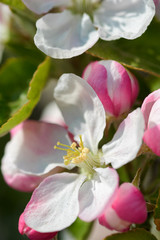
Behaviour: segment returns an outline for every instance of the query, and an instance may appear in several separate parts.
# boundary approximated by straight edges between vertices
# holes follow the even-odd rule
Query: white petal
[[[150,128],[160,125],[160,99],[159,99],[156,101],[155,102],[152,107],[150,113],[148,120],[148,128]]]
[[[99,28],[98,29],[100,37],[101,38],[105,40],[113,40],[118,39],[122,37],[128,39],[133,39],[138,37],[142,35],[142,34],[150,23],[155,13],[155,7],[153,1],[154,0],[106,0],[104,1],[103,1],[100,7],[94,14],[94,25]]]
[[[120,125],[112,140],[107,144],[102,147],[102,150],[104,154],[103,156],[106,164],[111,163],[114,168],[118,168],[129,162],[135,158],[140,148],[142,143],[142,139],[144,132],[144,119],[140,109],[139,108],[134,111],[128,115],[128,116]]]
[[[98,217],[101,213],[108,202],[117,188],[119,183],[119,180],[117,172],[113,169],[111,168],[107,168],[101,169],[103,168],[99,168],[95,169],[97,173],[94,178],[90,181],[86,181],[82,186],[79,193],[80,208],[80,212],[79,216],[82,220],[87,221],[91,221]]]
[[[65,6],[70,5],[68,4],[72,1],[68,0],[22,0],[27,7],[34,12],[38,14],[46,13],[47,12],[53,8],[56,7]]]
[[[52,57],[61,59],[66,58],[70,58],[79,55],[83,53],[94,45],[97,41],[99,37],[97,30],[95,30],[90,19],[88,15],[84,14],[83,16],[76,14],[72,15],[70,11],[65,11],[61,13],[48,14],[43,17],[37,21],[37,32],[34,39],[37,47],[47,55]]]
[[[24,219],[27,225],[37,231],[42,232],[53,232],[61,230],[69,226],[73,222],[75,221],[78,215],[79,211],[79,203],[78,198],[79,190],[85,178],[83,175],[64,173],[60,174],[57,174],[49,177],[44,180],[34,192],[31,199],[26,208],[24,212]]]
[[[36,176],[39,176],[47,173],[57,166],[66,167],[63,162],[63,157],[65,153],[62,151],[54,149],[54,145],[56,145],[58,140],[64,143],[70,145],[70,143],[67,132],[64,128],[58,125],[40,122],[32,121],[27,121],[23,123],[23,127],[17,132],[6,146],[5,153],[2,160],[2,169],[4,174],[13,175],[17,173],[23,173]]]
[[[48,104],[47,105],[44,109],[41,116],[41,120],[45,122],[57,124],[63,126],[61,127],[66,127],[66,124],[65,123],[62,115],[59,108],[58,107],[55,101],[53,101]]]
[[[98,97],[94,91],[86,81],[79,77],[73,74],[63,74],[60,78],[57,85],[55,89],[54,95],[63,115],[65,121],[68,127],[70,132],[74,135],[76,140],[79,140],[79,135],[83,135],[82,136],[85,146],[95,153],[97,152],[98,144],[102,137],[106,122],[105,121],[105,112],[101,102]]]

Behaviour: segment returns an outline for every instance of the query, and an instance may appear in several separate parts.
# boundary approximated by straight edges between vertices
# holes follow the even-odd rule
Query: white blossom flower
[[[120,125],[112,140],[108,143],[103,145],[102,149],[99,149],[98,145],[103,136],[106,123],[105,111],[102,104],[94,91],[86,81],[79,77],[73,74],[63,74],[59,80],[58,84],[55,89],[54,94],[57,103],[61,110],[69,131],[74,135],[74,141],[72,143],[67,136],[67,131],[62,127],[55,124],[43,123],[36,123],[31,123],[31,129],[27,128],[24,132],[20,128],[8,144],[2,162],[3,174],[10,169],[11,163],[20,172],[34,176],[44,176],[46,177],[34,191],[31,199],[24,212],[24,221],[27,226],[39,232],[55,232],[64,229],[73,223],[78,216],[85,221],[91,221],[98,217],[101,213],[114,192],[118,187],[118,176],[116,172],[113,168],[107,167],[110,163],[114,168],[118,168],[135,158],[141,145],[144,129],[144,119],[140,109],[137,109],[128,115],[128,116]],[[76,166],[79,173],[72,173],[68,172],[52,174],[52,170],[57,166],[61,166],[72,169]],[[53,143],[54,149],[49,149]]]
[[[153,0],[76,0],[27,0],[23,0],[27,7],[38,14],[45,13],[53,8],[59,7],[61,12],[52,13],[48,13],[37,21],[37,32],[34,39],[37,47],[46,54],[54,58],[70,58],[81,54],[93,46],[98,40],[100,38],[104,40],[114,40],[122,37],[128,39],[134,39],[142,35],[142,34],[146,29],[155,14],[155,6]]]

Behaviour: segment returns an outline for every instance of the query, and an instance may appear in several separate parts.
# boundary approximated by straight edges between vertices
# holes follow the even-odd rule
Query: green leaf
[[[83,221],[78,218],[77,219],[68,229],[76,240],[82,240],[87,239],[88,234],[89,234],[92,227],[93,222],[92,224],[92,222],[88,223]]]
[[[143,229],[134,229],[134,230],[123,233],[114,234],[110,236],[105,238],[105,240],[157,240],[157,238],[149,232]]]
[[[0,110],[1,108],[0,117],[0,135],[4,135],[6,133],[15,126],[29,117],[33,109],[39,100],[41,91],[45,85],[49,71],[50,63],[50,58],[45,58],[47,59],[38,66],[38,67],[34,64],[26,60],[18,59],[10,59],[0,70]]]
[[[140,167],[137,171],[135,176],[132,182],[132,184],[138,188],[139,188],[140,183],[140,179],[142,170]]]
[[[111,59],[120,62],[126,66],[133,69],[138,69],[138,70],[147,72],[154,75],[158,77],[160,77],[160,50],[159,43],[158,39],[160,39],[160,31],[157,30],[160,29],[160,22],[153,21],[150,25],[145,33],[140,37],[134,40],[118,39],[120,40],[110,41],[105,41],[99,40],[97,44],[92,48],[88,51],[88,53],[101,59]]]
[[[24,8],[25,10],[25,5],[23,4],[21,0],[0,0],[0,2],[8,5],[11,7],[12,7],[23,10]]]
[[[159,193],[156,203],[156,205],[154,213],[154,222],[158,231],[160,231],[160,190]]]

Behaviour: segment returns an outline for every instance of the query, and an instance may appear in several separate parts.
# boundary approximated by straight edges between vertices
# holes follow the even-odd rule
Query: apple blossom
[[[147,217],[147,213],[146,204],[143,196],[139,189],[134,186],[133,184],[129,183],[123,183],[115,192],[112,198],[108,203],[105,209],[99,218],[99,222],[103,225],[112,230],[116,230],[122,232],[129,230],[130,225],[133,223],[139,224],[143,223],[146,219]]]
[[[142,34],[150,23],[155,13],[155,6],[153,0],[110,0],[57,0],[22,0],[27,7],[38,14],[46,13],[53,8],[60,7],[60,12],[56,13],[48,13],[37,21],[37,32],[34,39],[37,47],[46,54],[54,58],[70,58],[81,54],[93,46],[98,40],[100,38],[104,40],[114,40],[122,37],[128,39],[134,39],[142,35]]]
[[[38,177],[43,176],[45,178],[34,191],[30,201],[24,211],[24,220],[26,225],[38,232],[44,233],[60,231],[73,223],[78,216],[85,221],[91,221],[97,218],[102,212],[110,199],[118,187],[118,176],[115,170],[107,165],[111,164],[114,168],[118,168],[131,161],[136,157],[142,142],[142,138],[144,130],[144,120],[140,109],[137,109],[128,115],[128,116],[120,125],[112,140],[108,143],[103,145],[102,149],[98,148],[99,141],[102,139],[106,123],[105,111],[102,104],[95,92],[88,83],[81,78],[73,74],[63,74],[59,80],[54,92],[55,99],[61,111],[69,130],[74,136],[75,141],[71,142],[67,131],[64,127],[54,124],[44,123],[29,121],[25,122],[23,131],[18,131],[7,145],[4,157],[2,163],[3,174],[11,168],[11,172],[13,167],[24,174]],[[53,169],[58,166],[65,167],[69,170],[77,166],[78,172],[76,173],[68,172],[52,174]]]
[[[160,156],[160,89],[155,91],[150,94],[145,98],[141,108],[142,112],[144,116],[145,122],[145,130],[144,134],[143,139],[146,144],[156,155]]]
[[[54,236],[58,233],[57,232],[51,233],[41,233],[34,230],[28,227],[25,223],[23,215],[25,214],[22,213],[19,219],[18,229],[21,235],[25,235],[24,234],[31,240],[52,240]]]
[[[92,87],[94,89],[102,103],[107,115],[109,115],[117,117],[123,113],[129,111],[135,100],[138,94],[139,88],[138,83],[134,75],[123,67],[120,63],[110,60],[105,60],[103,61],[98,61],[90,63],[85,69],[82,76]]]

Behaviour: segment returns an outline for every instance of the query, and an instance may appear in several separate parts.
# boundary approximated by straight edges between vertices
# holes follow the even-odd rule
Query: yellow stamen
[[[78,148],[76,142],[73,142],[70,146],[65,144],[59,143],[61,142],[57,142],[57,145],[63,146],[67,148],[63,148],[55,146],[54,145],[54,149],[58,149],[64,151],[68,152],[66,153],[68,154],[63,157],[64,161],[64,164],[67,165],[71,163],[76,164],[78,164],[86,160],[87,156],[88,152],[89,154],[89,149],[85,147],[84,146],[82,139],[82,136],[81,135],[79,136],[80,140],[79,146]]]

